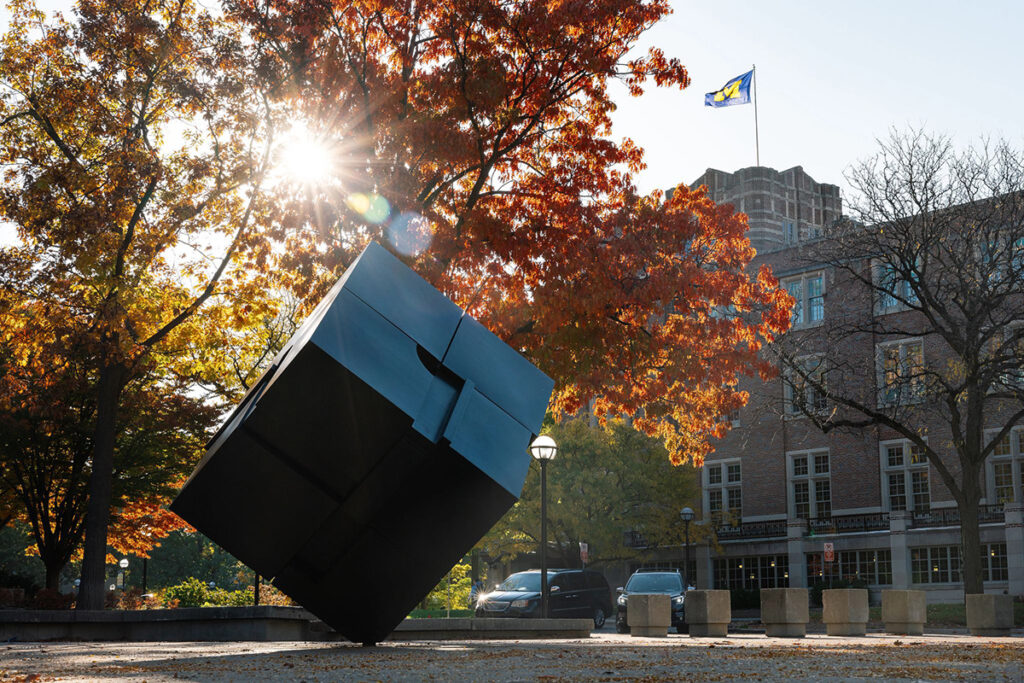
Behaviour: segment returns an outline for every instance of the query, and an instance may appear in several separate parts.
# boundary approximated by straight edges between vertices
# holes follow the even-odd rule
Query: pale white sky
[[[781,170],[800,164],[816,180],[844,186],[843,169],[876,150],[875,138],[886,135],[889,127],[917,126],[949,134],[965,145],[985,135],[1004,137],[1024,148],[1024,93],[1018,83],[1024,68],[1021,28],[1024,24],[1024,3],[1010,0],[981,0],[970,4],[948,0],[862,0],[856,3],[827,0],[719,0],[699,2],[674,1],[675,13],[645,36],[641,48],[654,43],[687,65],[693,83],[686,91],[653,89],[637,100],[616,85],[615,137],[629,136],[645,149],[649,168],[637,177],[638,188],[645,192],[695,180],[708,166],[729,171],[755,164],[753,104],[716,109],[703,106],[704,95],[756,64],[761,164]],[[69,0],[38,0],[43,10],[71,6]],[[0,25],[6,24],[6,12],[0,9]]]
[[[1003,137],[1024,148],[1024,95],[1019,84],[1024,67],[1024,3],[1007,0],[981,0],[971,3],[942,0],[863,0],[856,2],[825,0],[720,0],[697,2],[674,1],[675,13],[648,34],[644,43],[658,45],[687,66],[693,83],[688,90],[651,92],[639,99],[627,97],[621,89],[615,120],[618,133],[632,137],[645,150],[649,167],[636,181],[642,192],[694,181],[708,166],[729,172],[755,164],[754,105],[716,109],[703,106],[704,93],[718,90],[727,80],[756,66],[761,165],[782,170],[799,164],[816,180],[845,186],[842,171],[854,161],[871,155],[891,125],[904,129],[910,125],[952,135],[957,142],[967,144],[982,136]]]

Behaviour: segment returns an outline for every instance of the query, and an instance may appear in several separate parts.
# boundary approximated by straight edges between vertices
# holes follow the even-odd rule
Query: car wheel
[[[605,623],[606,619],[604,612],[601,607],[595,607],[594,610],[593,620],[595,629],[599,629],[603,627]]]
[[[681,624],[676,627],[676,632],[679,634],[685,634],[689,633],[689,624]]]
[[[628,625],[624,623],[616,622],[616,632],[622,634],[628,633],[629,629]]]

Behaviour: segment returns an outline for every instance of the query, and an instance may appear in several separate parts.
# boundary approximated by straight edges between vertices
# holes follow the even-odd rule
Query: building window
[[[957,583],[961,582],[961,559],[959,546],[938,546],[940,547],[911,548],[912,582],[916,584],[939,583]],[[1008,580],[1006,549],[1006,543],[996,543],[980,545],[982,576],[984,582]]]
[[[824,318],[824,303],[825,281],[823,272],[817,272],[804,274],[783,280],[782,285],[791,296],[796,300],[791,315],[791,320],[793,327],[809,326],[820,323]]]
[[[905,440],[885,442],[881,445],[881,452],[883,475],[883,490],[887,493],[886,502],[888,511],[910,511],[916,513],[926,513],[930,511],[930,491],[929,466],[923,449]]]
[[[1024,428],[1017,428],[1006,434],[994,445],[991,453],[986,462],[986,490],[992,493],[986,497],[987,504],[1001,504],[1024,500]],[[987,439],[994,439],[998,431],[986,432]]]
[[[1000,334],[993,335],[991,342],[991,361],[998,372],[993,391],[1003,389],[1016,390],[1024,388],[1024,322],[1016,322],[1006,326]]]
[[[790,492],[792,517],[800,519],[822,519],[831,517],[831,495],[829,454],[827,450],[818,451],[798,452],[789,454],[790,468]]]
[[[863,550],[861,551],[837,551],[835,561],[830,563],[824,563],[822,553],[810,553],[806,555],[807,576],[809,584],[841,579],[849,581],[863,581],[870,585],[892,585],[891,550]]]
[[[919,339],[906,339],[878,345],[880,405],[889,406],[918,402],[923,398],[924,388],[924,374],[923,341]]]
[[[893,265],[888,263],[878,263],[875,268],[875,280],[877,291],[877,312],[881,314],[905,309],[908,305],[916,305],[919,300],[910,282],[899,275]]]
[[[713,584],[715,589],[751,589],[789,587],[789,576],[788,555],[781,554],[738,558],[715,558],[713,566]]]
[[[784,384],[785,404],[786,412],[790,415],[798,415],[806,413],[820,413],[826,411],[828,406],[825,390],[825,364],[824,357],[820,355],[800,357],[793,361],[796,367],[787,368]]]
[[[726,521],[739,522],[742,517],[742,486],[741,465],[738,460],[726,462],[720,461],[705,465],[706,476],[705,489],[709,516],[720,521]]]

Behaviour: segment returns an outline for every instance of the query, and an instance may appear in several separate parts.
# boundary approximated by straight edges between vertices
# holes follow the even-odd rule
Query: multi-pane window
[[[816,355],[803,357],[795,360],[795,367],[788,368],[784,382],[786,412],[791,415],[797,415],[806,412],[818,413],[826,410],[828,405],[825,390],[825,362],[823,356]]]
[[[879,364],[879,383],[880,389],[879,404],[884,405],[906,404],[920,400],[923,396],[924,384],[924,371],[923,342],[919,339],[909,339],[880,344],[878,348]]]
[[[797,327],[816,324],[824,320],[824,272],[814,272],[783,280],[782,285],[795,300],[791,318],[792,326]]]
[[[911,548],[911,557],[912,580],[914,584],[937,583],[959,583],[961,579],[961,558],[959,546],[940,546],[934,547]],[[1008,577],[1006,543],[981,544],[980,556],[983,581],[1007,581]]]
[[[813,583],[833,579],[844,579],[850,581],[860,580],[872,585],[892,585],[891,550],[862,550],[860,551],[836,551],[834,562],[828,563],[824,562],[822,553],[811,553],[806,555],[808,582]]]
[[[900,276],[892,264],[882,263],[876,267],[875,274],[878,299],[878,312],[883,313],[904,308],[908,304],[915,304],[919,301],[910,281]]]
[[[912,511],[918,513],[927,513],[930,509],[930,491],[929,466],[923,449],[908,441],[894,441],[881,444],[881,454],[883,470],[883,489],[887,494],[886,502],[889,511]]]
[[[988,504],[1000,504],[1024,500],[1024,429],[1015,429],[1001,437],[994,445],[991,454],[987,460],[987,483],[986,490],[991,493],[985,498]],[[999,432],[993,431],[986,434],[988,439],[993,439]]]
[[[821,451],[799,452],[790,454],[790,486],[793,517],[801,519],[831,518],[831,498],[829,454],[827,450]]]
[[[727,516],[733,521],[739,521],[742,516],[742,480],[741,465],[739,461],[705,464],[706,478],[705,488],[708,511],[712,517],[717,517],[720,521]]]
[[[715,558],[713,566],[713,583],[715,589],[748,589],[789,587],[789,578],[788,555],[781,554],[739,558]]]

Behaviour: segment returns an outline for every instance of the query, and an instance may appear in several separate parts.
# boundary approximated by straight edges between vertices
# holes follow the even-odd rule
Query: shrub
[[[756,609],[760,608],[760,589],[730,589],[730,595],[731,609]]]
[[[20,587],[15,588],[0,588],[0,608],[17,608],[22,607],[26,604],[25,589]]]
[[[65,609],[69,609],[74,599],[74,594],[69,594],[65,595],[54,589],[43,588],[37,591],[32,601],[32,607],[36,609],[51,609],[56,610]]]
[[[165,605],[170,606],[171,601],[175,601],[177,607],[198,607],[204,605],[208,600],[209,590],[207,584],[195,577],[190,577],[183,582],[165,589],[163,595]]]

